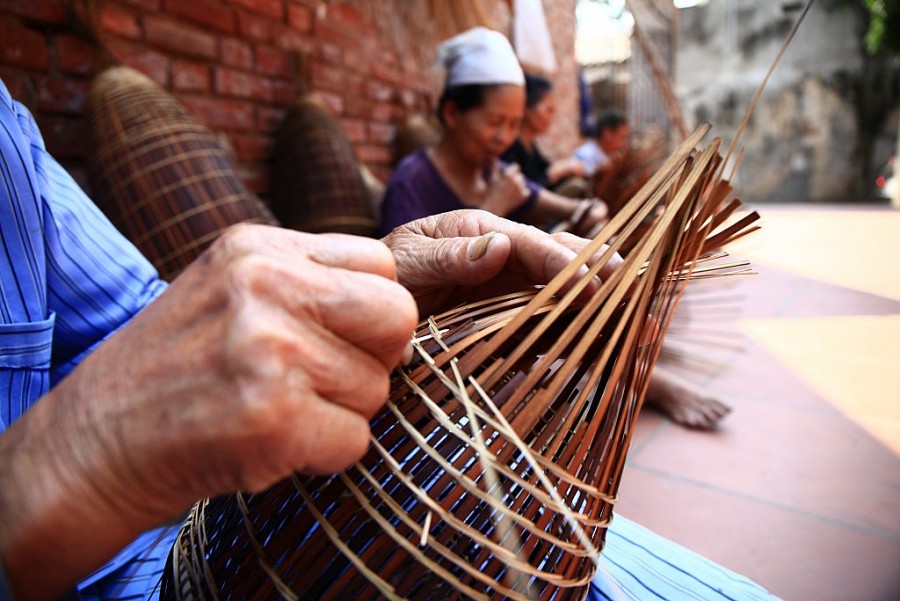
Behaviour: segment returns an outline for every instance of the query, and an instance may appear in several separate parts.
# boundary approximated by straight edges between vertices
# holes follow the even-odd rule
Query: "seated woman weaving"
[[[402,161],[389,182],[381,208],[381,232],[384,236],[394,228],[417,218],[463,208],[480,208],[501,216],[543,227],[571,220],[574,233],[589,235],[605,222],[607,211],[604,203],[592,199],[578,200],[560,196],[523,177],[519,166],[506,164],[499,159],[518,133],[525,99],[522,72],[514,55],[497,54],[492,46],[485,46],[485,51],[476,61],[490,56],[494,63],[475,64],[466,54],[474,36],[476,44],[491,44],[491,37],[483,38],[481,29],[474,29],[443,46],[444,63],[449,66],[446,88],[439,102],[438,116],[445,128],[438,144],[417,151]]]

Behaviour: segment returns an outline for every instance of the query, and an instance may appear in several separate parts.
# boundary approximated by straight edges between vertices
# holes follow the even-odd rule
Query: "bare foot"
[[[645,402],[648,406],[653,407],[670,417],[674,422],[690,428],[708,430],[714,428],[718,422],[731,412],[731,408],[714,398],[703,395],[696,386],[677,376],[670,370],[657,364],[653,370]]]

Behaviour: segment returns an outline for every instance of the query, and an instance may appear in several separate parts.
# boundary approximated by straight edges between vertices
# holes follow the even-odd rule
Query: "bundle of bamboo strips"
[[[261,598],[440,598],[581,599],[596,571],[636,419],[663,336],[687,279],[715,274],[721,267],[704,263],[718,248],[752,229],[755,212],[729,225],[740,202],[726,202],[732,189],[723,178],[718,139],[703,150],[697,148],[709,126],[695,132],[566,269],[544,287],[460,307],[424,322],[415,340],[418,360],[396,371],[386,409],[372,421],[371,451],[350,469],[332,477],[293,477],[258,495],[238,494],[196,504],[174,549],[162,591],[163,599],[209,599],[225,591],[229,596]],[[650,226],[609,279],[599,284],[596,275],[641,225],[649,222]],[[741,268],[728,263],[725,272]]]

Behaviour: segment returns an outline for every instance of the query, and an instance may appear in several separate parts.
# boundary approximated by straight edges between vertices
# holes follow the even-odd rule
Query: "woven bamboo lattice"
[[[371,237],[376,234],[377,226],[376,212],[352,145],[338,120],[312,96],[305,95],[292,105],[277,134],[273,166],[273,187],[272,210],[285,227],[314,233],[337,232]]]
[[[242,184],[224,150],[212,132],[202,125],[174,98],[147,77],[128,67],[113,67],[100,74],[92,84],[87,106],[92,138],[88,168],[94,200],[118,229],[129,238],[154,265],[164,279],[171,280],[226,229],[241,222],[278,224],[266,206]]]
[[[163,599],[270,598],[299,599],[450,598],[581,599],[595,574],[633,430],[664,333],[687,279],[741,271],[743,265],[712,262],[714,251],[752,228],[755,212],[735,221],[730,185],[722,178],[717,139],[703,150],[697,148],[709,127],[696,131],[570,265],[545,287],[464,306],[427,320],[415,338],[418,360],[396,371],[386,409],[372,421],[371,447],[365,458],[334,477],[292,477],[259,494],[238,494],[199,502],[193,509],[173,550],[162,591]],[[599,285],[595,276],[633,231],[650,219],[651,226],[612,275]]]

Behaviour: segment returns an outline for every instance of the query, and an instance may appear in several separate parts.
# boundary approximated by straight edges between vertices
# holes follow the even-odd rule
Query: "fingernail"
[[[474,261],[479,259],[485,255],[491,240],[494,236],[495,232],[494,231],[486,233],[470,243],[468,247],[467,254],[469,260]]]

